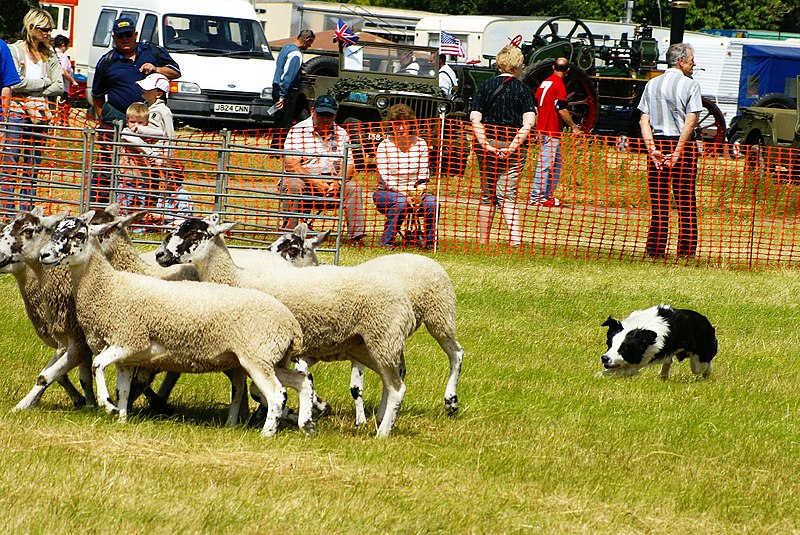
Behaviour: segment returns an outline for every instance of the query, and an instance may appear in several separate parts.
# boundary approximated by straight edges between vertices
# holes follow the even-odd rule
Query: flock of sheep
[[[320,266],[314,250],[327,235],[307,238],[305,224],[279,239],[267,251],[227,249],[223,236],[235,223],[222,223],[216,213],[203,219],[189,218],[169,233],[155,253],[155,265],[135,249],[125,229],[142,214],[119,216],[119,206],[111,205],[103,210],[91,211],[79,217],[45,216],[40,208],[20,213],[0,231],[0,272],[14,274],[29,317],[40,339],[56,350],[29,393],[13,410],[33,408],[52,381],[60,383],[76,406],[98,404],[124,421],[133,399],[143,392],[151,404],[162,408],[181,373],[223,372],[232,380],[231,402],[226,425],[233,426],[248,415],[247,376],[251,379],[250,393],[266,414],[262,435],[272,436],[287,412],[285,386],[298,391],[297,426],[305,433],[314,434],[313,410],[324,414],[330,407],[316,395],[309,367],[320,361],[348,360],[352,362],[350,390],[355,401],[356,426],[367,422],[362,399],[364,368],[370,368],[380,376],[384,389],[376,414],[379,438],[392,431],[405,391],[404,347],[408,338],[423,323],[449,357],[450,371],[445,393],[445,408],[450,415],[457,411],[457,388],[464,351],[456,338],[456,296],[447,272],[435,261],[422,255],[397,254],[380,257],[353,267]],[[110,398],[104,372],[109,365],[117,366],[117,403]],[[66,373],[78,366],[83,395],[71,383]],[[149,386],[156,372],[167,372],[156,393]]]

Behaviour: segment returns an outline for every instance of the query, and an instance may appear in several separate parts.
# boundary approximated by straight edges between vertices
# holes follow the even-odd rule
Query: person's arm
[[[296,50],[289,53],[289,54],[284,65],[284,70],[281,76],[281,80],[279,86],[279,92],[280,96],[279,101],[275,103],[277,108],[281,109],[283,106],[291,84],[300,71],[302,64],[302,53],[300,50]]]
[[[162,74],[170,80],[178,79],[181,75],[180,69],[177,63],[163,47],[151,44],[151,48],[152,52],[155,57],[155,62],[147,62],[141,65],[140,71],[147,75],[154,73]]]
[[[645,145],[649,157],[657,167],[661,165],[663,160],[663,155],[657,148],[654,139],[649,113],[642,113],[640,120],[640,126],[643,142]]]
[[[477,143],[489,153],[497,153],[497,148],[487,142],[485,128],[484,124],[482,122],[483,116],[481,112],[474,109],[470,114],[470,120],[473,126],[473,134]]]
[[[571,115],[568,110],[566,101],[564,101],[563,107],[558,109],[558,113],[564,123],[575,133],[579,133],[581,132],[580,128],[578,124],[574,122]],[[563,101],[559,101],[559,104]]]
[[[43,89],[44,96],[59,96],[64,94],[65,90],[63,73],[61,65],[56,54],[54,53],[46,60],[47,76],[51,83]]]
[[[686,145],[692,137],[698,121],[698,113],[694,112],[689,112],[686,115],[683,127],[680,136],[673,153],[669,155],[669,158],[665,160],[665,165],[672,166],[676,164],[680,157]]]
[[[517,151],[520,148],[527,138],[536,121],[536,112],[530,111],[523,113],[522,120],[523,123],[512,141],[507,147],[503,148],[500,152],[507,155]]]
[[[6,120],[11,100],[12,94],[11,88],[8,86],[6,87],[2,87],[2,90],[0,92],[0,108],[2,108],[2,114],[0,114],[0,120]]]
[[[105,104],[105,95],[100,96],[96,96],[92,95],[92,105],[94,109],[97,119],[100,119],[102,112],[103,105]]]

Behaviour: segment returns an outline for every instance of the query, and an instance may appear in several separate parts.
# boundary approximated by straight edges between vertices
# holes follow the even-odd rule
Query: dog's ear
[[[615,319],[611,316],[609,316],[606,321],[602,322],[601,326],[608,327],[609,331],[618,332],[622,330],[622,326],[621,322]]]
[[[636,337],[639,342],[646,348],[652,345],[656,342],[657,335],[654,331],[644,329],[636,331]]]

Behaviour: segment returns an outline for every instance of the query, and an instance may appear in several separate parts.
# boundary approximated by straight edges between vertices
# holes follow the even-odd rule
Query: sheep
[[[361,269],[381,273],[397,279],[405,289],[412,303],[416,320],[416,330],[424,323],[428,331],[449,357],[450,371],[444,398],[445,408],[448,414],[452,415],[458,412],[457,389],[464,352],[456,337],[456,315],[457,305],[455,291],[447,273],[438,262],[425,256],[406,253],[382,256],[355,266]],[[270,249],[279,253],[287,259],[302,258],[306,265],[319,265],[315,250],[327,237],[328,233],[312,238],[306,238],[305,231],[298,226],[294,233],[284,235],[271,245]],[[366,421],[363,409],[363,366],[354,361],[351,376],[351,391],[356,403],[356,419],[360,422]]]
[[[16,278],[28,316],[43,343],[55,348],[55,355],[40,373],[32,390],[14,407],[14,411],[31,408],[38,404],[45,390],[54,380],[63,385],[74,405],[79,407],[85,404],[92,406],[96,405],[91,372],[91,353],[76,315],[69,273],[65,267],[42,272],[38,259],[39,251],[62,216],[44,217],[42,207],[36,207],[33,211],[20,213],[4,228],[0,237],[0,262],[4,271],[12,273]],[[67,377],[67,372],[78,365],[80,382],[85,394],[85,398],[76,390]]]
[[[306,348],[303,358],[312,364],[318,361],[354,360],[378,373],[383,383],[383,394],[377,411],[378,437],[389,436],[405,393],[403,380],[405,369],[403,353],[406,340],[411,333],[415,321],[410,301],[401,287],[387,277],[353,269],[328,266],[309,267],[299,271],[292,268],[269,267],[258,273],[241,269],[235,265],[222,236],[236,223],[220,224],[218,214],[212,214],[204,219],[188,218],[167,236],[156,252],[156,260],[163,266],[191,262],[197,270],[201,280],[243,287],[257,288],[277,298],[287,306],[299,321],[303,331]]]
[[[248,374],[269,401],[268,415],[262,433],[265,437],[274,435],[286,400],[283,384],[297,389],[300,398],[299,425],[306,433],[314,434],[314,426],[311,416],[311,380],[307,374],[286,368],[290,359],[303,352],[303,338],[300,326],[290,311],[274,298],[257,291],[189,281],[165,281],[142,275],[115,270],[101,252],[98,238],[116,226],[118,222],[89,226],[91,211],[79,218],[67,217],[58,225],[39,255],[43,267],[67,265],[70,272],[77,313],[90,347],[97,352],[92,368],[97,382],[98,400],[108,412],[118,411],[123,420],[126,408],[121,391],[120,406],[116,407],[109,398],[104,372],[107,365],[116,364],[122,372],[134,365],[163,370],[198,373],[241,369]],[[239,373],[227,421],[228,426],[235,424],[244,388],[244,376]]]

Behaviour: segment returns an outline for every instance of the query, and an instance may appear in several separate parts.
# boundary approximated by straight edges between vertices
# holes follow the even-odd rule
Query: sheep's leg
[[[455,337],[441,337],[433,336],[448,356],[450,361],[450,372],[444,396],[444,401],[446,412],[450,415],[456,414],[458,410],[457,388],[460,376],[464,352],[463,347],[456,341]]]
[[[112,401],[109,394],[104,371],[107,366],[117,363],[125,358],[129,354],[122,347],[116,346],[109,346],[98,355],[94,360],[92,367],[94,371],[97,389],[98,404],[106,410],[110,414],[118,410]]]
[[[241,368],[234,368],[224,372],[231,382],[231,401],[225,427],[234,427],[238,424],[243,404],[247,407],[246,411],[249,412],[245,393],[247,392],[246,376]],[[242,414],[242,418],[246,418],[246,414]]]
[[[65,374],[55,379],[61,385],[76,408],[81,408],[86,404],[86,400],[82,394],[77,390],[70,380],[68,376]],[[49,361],[45,367],[46,369],[53,365],[63,355],[67,347],[59,345],[50,361]],[[35,403],[38,403],[38,398]]]
[[[331,408],[329,404],[318,397],[316,390],[314,390],[312,394],[312,400],[313,408],[322,416],[330,414]],[[309,370],[312,363],[305,359],[300,359],[295,364],[295,370],[308,374],[313,384],[313,378]]]
[[[309,374],[295,370],[291,370],[283,368],[276,368],[275,372],[281,383],[294,389],[298,392],[299,398],[298,427],[305,433],[309,435],[316,435],[315,425],[312,419],[312,399],[314,390],[312,381]]]
[[[276,433],[279,420],[286,403],[286,392],[280,382],[274,374],[267,375],[261,370],[242,362],[243,366],[266,400],[268,408],[262,435],[266,437],[271,437]]]
[[[120,422],[126,422],[129,406],[129,399],[132,403],[131,394],[134,376],[138,368],[118,365],[117,368],[116,385],[117,395],[117,405],[119,409],[119,413],[118,417]]]
[[[81,355],[79,367],[79,381],[84,392],[86,405],[93,407],[97,407],[97,402],[94,390],[94,381],[91,367],[92,363],[92,352],[88,347],[84,346],[83,350],[80,351]]]
[[[181,374],[176,372],[166,372],[164,377],[157,391],[157,395],[166,403],[179,378]]]
[[[384,392],[379,409],[378,417],[380,422],[377,432],[377,437],[382,438],[389,435],[397,418],[405,392],[406,387],[399,376],[387,377],[383,373],[381,376],[384,386]]]
[[[13,409],[14,412],[31,408],[39,403],[41,397],[48,386],[61,377],[66,376],[68,371],[78,366],[81,358],[71,346],[68,346],[57,359],[41,371],[33,388]]]
[[[354,360],[351,363],[350,393],[354,400],[355,414],[355,426],[365,425],[366,421],[363,398],[364,365]]]

